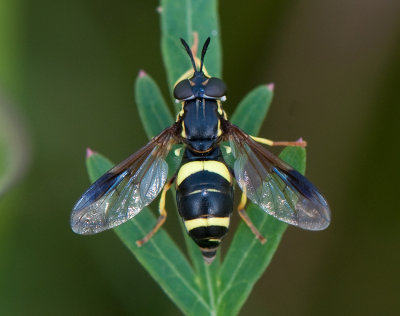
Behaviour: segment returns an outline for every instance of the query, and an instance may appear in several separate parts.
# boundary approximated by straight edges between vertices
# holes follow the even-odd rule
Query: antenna
[[[180,38],[180,39],[188,54],[191,60],[191,62],[193,66],[195,72],[197,72],[196,66],[195,63],[192,52],[189,46],[186,41],[182,38]],[[203,49],[204,51],[204,46]]]
[[[202,49],[201,57],[201,61],[200,68],[199,72],[202,72],[203,65],[204,59],[204,57],[210,42],[210,37],[208,37],[205,42]]]

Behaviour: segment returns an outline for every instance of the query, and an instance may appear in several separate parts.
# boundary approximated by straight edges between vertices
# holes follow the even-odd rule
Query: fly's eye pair
[[[213,77],[208,79],[203,83],[196,85],[192,85],[189,79],[182,80],[175,86],[174,91],[174,97],[178,100],[185,100],[193,97],[218,98],[222,98],[226,93],[226,86],[224,82],[220,79]]]

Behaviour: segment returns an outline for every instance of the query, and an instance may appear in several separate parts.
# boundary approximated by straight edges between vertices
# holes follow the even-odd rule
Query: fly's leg
[[[143,238],[137,241],[136,242],[137,246],[141,247],[144,243],[148,242],[164,223],[166,219],[167,215],[167,212],[165,208],[166,193],[170,188],[175,180],[176,176],[174,175],[164,186],[160,199],[159,206],[159,212],[160,214],[157,220],[157,222],[153,229]]]
[[[295,141],[273,141],[268,139],[252,136],[251,137],[252,139],[257,142],[270,146],[291,146],[306,147],[308,143],[301,138],[299,140]]]
[[[267,240],[261,234],[258,230],[254,225],[251,220],[248,216],[245,210],[245,208],[247,201],[247,196],[244,190],[242,194],[241,200],[238,206],[238,212],[241,217],[243,220],[245,222],[252,232],[261,243],[262,244],[264,244]]]

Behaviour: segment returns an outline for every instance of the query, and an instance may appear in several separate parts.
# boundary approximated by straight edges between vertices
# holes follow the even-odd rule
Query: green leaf
[[[161,18],[162,38],[161,43],[164,62],[166,68],[169,86],[171,93],[176,82],[184,73],[192,68],[190,60],[179,39],[183,37],[191,46],[193,43],[193,31],[198,33],[199,44],[197,56],[199,55],[202,46],[207,37],[211,36],[211,42],[205,58],[205,67],[211,76],[221,77],[221,47],[219,37],[219,33],[217,0],[161,0]],[[205,299],[206,299],[212,307],[215,302],[215,291],[216,277],[219,266],[219,258],[216,258],[212,265],[208,266],[204,261],[197,246],[186,236],[185,238],[189,254],[197,274],[197,280]],[[176,105],[176,110],[180,111],[180,105]]]
[[[153,214],[148,208],[144,208],[135,218],[122,225],[118,226],[114,230],[121,240],[156,281],[173,302],[187,315],[209,315],[211,312],[206,301],[202,297],[199,287],[195,281],[196,277],[190,265],[180,250],[164,230],[160,229],[146,244],[141,247],[136,246],[136,241],[140,239],[150,231],[154,227],[156,220]],[[104,173],[108,171],[112,166],[109,160],[100,154],[94,153],[87,160],[87,168],[90,175],[90,180],[93,182]]]
[[[239,104],[235,111],[230,120],[232,124],[237,125],[247,133],[251,135],[257,135],[267,114],[273,95],[273,89],[271,85],[262,85],[249,92]]]
[[[245,223],[241,223],[238,228],[220,270],[219,281],[220,286],[217,304],[217,315],[236,315],[250,294],[255,283],[261,276],[269,264],[278,246],[287,224],[283,223],[268,215],[253,203],[250,202],[246,210],[253,223],[255,223],[262,235],[267,238],[267,242],[264,246],[258,241]],[[273,95],[273,87],[270,85],[262,85],[253,90],[242,100],[231,118],[231,122],[250,134],[257,135],[267,114]],[[284,160],[304,174],[305,168],[306,153],[304,148],[294,147],[287,147],[282,151],[280,158]],[[226,160],[232,160],[232,156],[227,154]]]
[[[135,97],[140,117],[148,139],[150,139],[158,134],[166,128],[172,125],[174,121],[170,111],[166,103],[156,82],[148,75],[144,71],[140,71],[139,75],[136,80],[135,87]],[[177,157],[175,151],[183,146],[175,144],[166,159],[169,167],[168,177],[171,177],[177,169],[180,163],[183,152],[182,149]]]
[[[287,147],[282,150],[282,151],[279,156],[279,157],[290,165],[302,174],[304,175],[306,170],[306,150],[305,148],[297,147]]]
[[[151,240],[140,248],[135,243],[155,226],[156,218],[147,207],[133,219],[114,229],[120,238],[176,305],[187,315],[236,315],[247,298],[256,282],[268,265],[278,245],[287,225],[268,215],[252,203],[248,208],[248,214],[259,230],[268,240],[267,244],[261,245],[244,223],[240,224],[222,265],[219,254],[211,265],[205,264],[198,247],[184,231],[185,240],[193,268],[165,231],[160,229]],[[208,73],[213,76],[221,77],[221,53],[216,0],[161,0],[160,12],[161,16],[162,39],[161,45],[171,93],[176,81],[191,68],[190,60],[178,38],[183,37],[191,46],[193,43],[193,33],[197,32],[199,36],[198,53],[204,41],[209,35],[212,39],[205,62]],[[147,136],[151,138],[173,123],[173,119],[156,83],[142,71],[135,84],[135,95],[138,108]],[[257,134],[268,111],[273,94],[272,86],[263,85],[256,88],[241,101],[231,121],[253,136]],[[111,162],[99,154],[94,154],[87,159],[88,172],[93,181],[113,166]],[[281,157],[303,173],[305,169],[305,149],[292,147],[283,150]],[[167,158],[170,176],[179,165],[183,151],[175,155],[176,145]],[[175,108],[180,111],[180,105]]]
[[[158,86],[154,80],[142,70],[136,80],[135,87],[135,98],[142,124],[149,139],[159,134],[164,129],[172,125],[174,121],[172,116]]]
[[[220,266],[220,252],[218,251],[215,259],[210,265],[205,262],[202,255],[198,245],[191,239],[182,224],[183,234],[190,258],[191,258],[195,270],[196,276],[196,280],[199,285],[200,290],[203,297],[205,301],[207,301],[212,311],[216,311],[217,289],[217,278]]]
[[[239,104],[232,116],[230,122],[238,126],[250,135],[257,135],[268,112],[273,96],[273,85],[261,85],[247,94]],[[228,165],[233,166],[234,159],[231,153],[226,152],[226,150],[222,150],[224,158]],[[225,145],[230,145],[226,143]]]
[[[92,151],[90,148],[87,148],[87,153],[86,166],[89,178],[91,182],[95,181],[102,175],[106,172],[113,167],[113,164],[109,159],[102,155]]]
[[[159,89],[154,81],[144,72],[140,72],[139,76],[136,81],[135,90],[136,100],[143,125],[149,138],[155,136],[163,129],[171,125],[173,120],[165,102],[162,97]],[[211,276],[209,272],[209,267],[205,265],[204,261],[198,247],[188,236],[183,226],[182,227],[190,256],[198,274],[196,281],[204,298],[209,302],[213,302],[212,287],[210,287],[211,278],[215,279],[216,272]],[[175,172],[179,165],[183,151],[181,151],[179,156],[175,155],[175,150],[183,146],[174,146],[167,158],[169,169],[169,177]],[[211,265],[214,267],[217,263]],[[175,193],[172,188],[171,192]],[[195,312],[200,314],[200,311]]]
[[[262,245],[250,230],[244,222],[240,224],[235,234],[234,238],[222,265],[220,276],[220,291],[218,299],[218,315],[236,315],[248,297],[255,283],[261,276],[269,264],[278,246],[287,224],[277,220],[263,211],[257,206],[252,203],[246,209],[248,215],[261,233],[267,239],[267,243]],[[306,154],[304,148],[296,147],[287,147],[281,153],[280,158],[287,162],[300,171],[305,171]]]
[[[199,42],[198,55],[206,38],[211,36],[211,42],[205,58],[205,66],[209,74],[217,77],[221,77],[221,48],[219,36],[218,9],[216,0],[161,0],[160,10],[162,35],[161,44],[164,62],[166,68],[168,81],[171,93],[175,83],[185,72],[192,68],[190,60],[179,39],[183,37],[191,46],[193,43],[193,32],[197,32],[199,37]]]

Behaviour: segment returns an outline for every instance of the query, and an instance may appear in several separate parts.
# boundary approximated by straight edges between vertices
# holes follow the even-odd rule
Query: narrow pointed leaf
[[[197,32],[199,37],[199,46],[197,56],[201,52],[201,48],[206,38],[211,36],[211,42],[205,60],[205,65],[210,75],[220,77],[221,75],[221,49],[219,35],[218,9],[216,0],[161,0],[160,10],[162,35],[161,44],[164,62],[166,68],[168,81],[171,93],[176,81],[188,70],[192,68],[189,57],[180,42],[180,38],[185,39],[191,46],[193,43],[193,32]]]
[[[135,98],[141,121],[149,139],[159,134],[164,129],[172,125],[173,121],[173,118],[157,84],[151,77],[142,71],[141,71],[136,80],[135,87]]]
[[[165,231],[161,228],[150,241],[141,247],[136,246],[136,241],[140,239],[144,236],[154,227],[156,220],[149,208],[146,208],[133,219],[124,224],[113,229],[121,240],[150,274],[175,304],[187,315],[209,315],[210,311],[207,302],[203,299],[199,288],[195,281],[195,275],[190,265],[182,253]],[[87,158],[87,166],[91,181],[94,181],[113,166],[108,159],[96,153]]]
[[[268,85],[262,85],[249,92],[239,104],[236,109],[230,120],[234,124],[240,127],[247,133],[251,135],[257,135],[268,112],[273,95],[273,91]]]
[[[193,33],[197,31],[198,37],[198,49],[197,56],[199,56],[201,51],[202,46],[207,37],[211,37],[211,42],[205,58],[205,66],[208,72],[212,76],[221,77],[221,48],[219,36],[219,29],[217,0],[161,0],[160,10],[162,35],[161,44],[164,62],[166,68],[168,81],[171,93],[172,93],[174,85],[179,78],[192,67],[190,60],[180,41],[180,37],[184,39],[191,45],[193,45]],[[219,267],[219,258],[217,258],[211,266],[206,266],[197,246],[190,240],[186,238],[188,252],[197,274],[197,280],[205,298],[211,305],[215,298],[215,283],[217,271]],[[179,104],[175,107],[178,112],[181,106]]]
[[[182,231],[188,253],[192,263],[196,276],[196,282],[198,285],[205,301],[207,301],[209,305],[211,310],[216,310],[217,290],[217,277],[220,266],[220,252],[218,251],[215,259],[211,265],[207,264],[204,260],[199,247],[190,237],[187,232],[182,222],[181,223]],[[174,189],[171,189],[174,199],[176,193]],[[175,207],[176,205],[176,199],[175,201]]]
[[[261,276],[269,264],[278,246],[287,224],[277,220],[263,211],[251,202],[247,208],[247,212],[252,221],[267,240],[266,244],[262,245],[250,230],[244,222],[240,224],[221,268],[220,279],[221,286],[218,301],[218,313],[221,315],[236,315],[248,297],[255,283]],[[306,153],[304,148],[294,147],[287,147],[281,153],[280,158],[287,162],[301,172],[305,170]]]
[[[231,123],[237,125],[247,133],[251,135],[257,135],[264,121],[269,109],[273,96],[273,90],[270,85],[261,85],[249,92],[241,101],[237,107],[230,120]],[[223,150],[222,151],[226,162],[232,166],[234,159],[232,155]]]
[[[136,80],[135,87],[135,98],[140,117],[148,139],[150,139],[158,134],[166,128],[172,125],[174,121],[170,111],[166,103],[156,82],[148,75],[144,71],[140,71],[139,75]],[[181,147],[180,145],[175,145],[166,159],[169,166],[169,171],[168,176],[171,177],[175,172],[181,161],[182,151],[181,151],[179,156],[175,156],[175,150]]]
[[[260,277],[270,262],[278,246],[287,224],[283,223],[268,215],[257,206],[250,202],[246,211],[259,230],[267,239],[267,243],[263,245],[257,240],[244,222],[240,224],[220,270],[219,281],[220,286],[217,307],[218,314],[223,315],[236,315],[248,297],[255,283]],[[273,90],[271,86],[264,85],[258,87],[249,93],[240,103],[238,107],[232,116],[231,122],[237,125],[250,134],[257,135],[267,114],[273,95]],[[305,162],[306,156],[304,148],[292,147],[288,147],[283,150],[280,157],[289,163],[302,173],[305,171]],[[228,159],[233,158],[228,155]]]
[[[165,128],[173,124],[173,118],[161,94],[160,90],[154,80],[144,72],[142,70],[136,80],[135,91],[136,101],[143,126],[149,139],[156,135]],[[175,155],[175,150],[179,150],[180,146],[174,146],[168,155],[167,160],[169,167],[169,177],[174,174],[180,163],[181,157],[183,152],[181,150],[179,156]],[[197,261],[193,262],[202,266],[204,261],[200,255],[198,247],[190,240],[184,231],[184,235],[188,243],[191,247],[188,246],[189,251]],[[172,191],[175,199],[175,190],[171,188]],[[199,287],[201,282],[197,281]]]
[[[93,182],[110,169],[112,168],[113,164],[109,159],[102,155],[92,151],[92,150],[88,148],[87,150],[86,157],[86,166],[89,178],[90,181]]]
[[[184,228],[182,228],[183,230],[185,240],[189,255],[192,261],[196,275],[196,281],[198,284],[204,300],[208,302],[211,310],[216,310],[216,303],[218,295],[217,290],[218,274],[220,266],[220,251],[217,252],[217,256],[211,264],[206,264],[199,248],[189,236]]]

